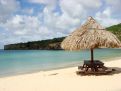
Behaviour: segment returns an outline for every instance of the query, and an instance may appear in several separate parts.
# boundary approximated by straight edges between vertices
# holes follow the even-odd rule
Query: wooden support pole
[[[91,62],[92,64],[94,60],[93,53],[93,49],[91,49]]]

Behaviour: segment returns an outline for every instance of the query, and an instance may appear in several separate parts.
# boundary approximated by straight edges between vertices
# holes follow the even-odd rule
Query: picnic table
[[[88,71],[89,67],[92,71],[98,71],[100,67],[101,68],[103,69],[104,65],[104,63],[98,60],[94,60],[92,63],[90,60],[84,60],[84,65],[83,63],[82,69],[85,69],[85,71]]]

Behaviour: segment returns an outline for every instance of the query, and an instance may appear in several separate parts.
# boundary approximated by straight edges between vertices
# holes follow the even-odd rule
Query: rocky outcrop
[[[57,50],[61,50],[61,45],[60,47],[61,42],[57,42],[59,43],[55,43],[49,44],[49,49],[55,50],[59,49]]]

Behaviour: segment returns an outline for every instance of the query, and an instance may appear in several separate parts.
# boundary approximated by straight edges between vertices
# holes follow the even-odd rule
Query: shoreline
[[[72,65],[74,66],[70,65],[61,67],[48,69],[44,70],[39,70],[41,69],[31,71],[23,72],[14,73],[10,74],[9,73],[4,75],[5,74],[0,74],[0,78],[4,78],[9,77],[22,75],[31,74],[42,72],[46,72],[51,71],[60,70],[72,68],[76,68],[80,65],[82,65],[81,61],[79,65],[79,63],[75,64]],[[105,63],[117,60],[120,60],[121,58],[121,57],[117,57],[113,58],[109,58],[100,60],[102,61]],[[105,60],[106,61],[104,61],[104,60]]]
[[[112,61],[110,61],[104,62],[106,67],[115,67],[119,72],[109,75],[100,75],[96,76],[94,75],[80,76],[76,74],[77,69],[78,71],[77,67],[71,67],[67,68],[59,69],[48,71],[43,71],[27,74],[16,75],[7,77],[0,78],[0,91],[59,91],[79,91],[121,91],[121,85],[120,87],[121,77],[121,57],[119,60],[119,58]]]

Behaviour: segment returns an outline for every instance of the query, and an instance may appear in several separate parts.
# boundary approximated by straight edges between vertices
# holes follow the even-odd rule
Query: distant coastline
[[[61,37],[59,38],[49,39],[47,40],[35,41],[24,43],[19,43],[6,45],[4,46],[4,50],[62,50],[60,46],[61,43],[65,37]]]

